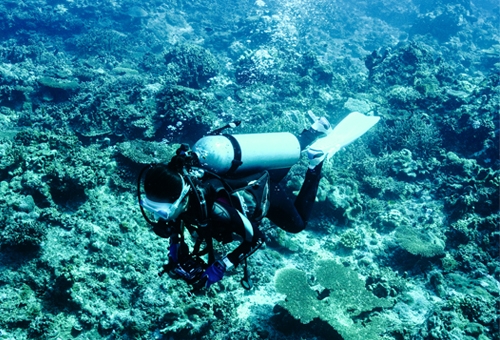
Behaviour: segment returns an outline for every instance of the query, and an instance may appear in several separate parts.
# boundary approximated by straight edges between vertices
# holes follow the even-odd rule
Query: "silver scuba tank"
[[[221,175],[254,172],[265,170],[288,168],[297,163],[300,157],[301,149],[298,139],[293,134],[286,132],[275,133],[220,135],[211,135],[203,137],[195,143],[192,149],[197,155],[202,167]]]

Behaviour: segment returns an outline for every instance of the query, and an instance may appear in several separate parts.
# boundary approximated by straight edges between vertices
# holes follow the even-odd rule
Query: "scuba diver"
[[[251,289],[252,285],[248,272],[247,260],[265,241],[259,227],[261,220],[265,217],[287,232],[296,233],[304,230],[313,208],[321,176],[321,170],[325,160],[330,158],[339,150],[361,136],[379,121],[379,117],[366,116],[356,111],[345,117],[333,130],[326,118],[318,118],[310,114],[315,122],[297,137],[290,133],[234,134],[221,134],[224,129],[240,125],[232,123],[216,130],[196,142],[190,151],[188,144],[182,144],[168,164],[149,164],[138,174],[137,193],[141,211],[147,222],[151,224],[157,236],[170,239],[168,261],[160,275],[167,273],[172,277],[182,279],[193,286],[193,290],[208,287],[221,280],[228,269],[244,264],[244,276],[240,283],[246,289]],[[307,152],[309,163],[301,189],[294,200],[288,196],[281,181],[299,160],[302,152]],[[216,256],[213,240],[226,244],[239,239],[240,244],[224,256]],[[186,232],[191,236],[188,240],[185,236]]]

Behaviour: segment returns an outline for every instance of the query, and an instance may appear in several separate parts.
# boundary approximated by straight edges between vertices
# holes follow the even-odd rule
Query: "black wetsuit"
[[[252,221],[247,218],[231,204],[231,198],[219,179],[213,178],[201,183],[207,205],[207,220],[209,224],[211,237],[221,242],[226,243],[234,241],[233,235],[238,235],[241,241],[240,245],[227,255],[228,259],[236,266],[256,247],[262,242],[263,236],[258,227],[259,221]],[[290,169],[285,169],[269,171],[270,175],[270,206],[266,216],[274,223],[287,232],[298,233],[304,229],[310,216],[316,196],[321,175],[322,162],[313,169],[307,169],[304,182],[298,195],[294,200],[287,194],[281,181],[287,174]],[[192,226],[198,226],[196,231],[203,232],[203,227],[199,227],[203,214],[194,192],[192,190],[189,195],[189,207],[174,221],[168,223],[179,224],[183,221],[188,229]],[[306,130],[298,137],[302,150],[314,141],[317,136],[314,131]],[[155,233],[161,237],[167,237],[161,228],[156,228]],[[179,243],[179,235],[172,235],[171,243]]]
[[[298,195],[294,200],[287,194],[285,188],[281,182],[283,178],[287,175],[290,169],[278,170],[270,171],[271,177],[271,181],[270,200],[271,204],[267,216],[270,220],[284,230],[291,233],[297,233],[304,230],[311,214],[317,193],[320,179],[323,162],[322,162],[312,169],[309,168],[306,173],[304,182]],[[315,130],[309,129],[302,132],[298,137],[299,143],[303,151],[319,137],[319,133]]]
[[[284,230],[291,233],[297,233],[304,230],[311,214],[315,200],[321,175],[322,162],[313,169],[308,169],[306,173],[304,182],[298,195],[294,201],[286,192],[286,190],[281,181],[288,171],[285,173],[271,173],[270,207],[267,216],[270,220]]]
[[[232,200],[228,192],[224,189],[224,185],[219,179],[214,178],[205,181],[201,184],[203,192],[204,198],[207,204],[207,213],[206,221],[203,221],[203,212],[200,208],[199,203],[194,191],[191,191],[189,195],[189,207],[175,220],[154,229],[155,233],[162,238],[171,237],[171,243],[179,243],[181,236],[177,234],[171,235],[166,230],[180,230],[180,223],[184,223],[186,227],[191,233],[202,234],[207,231],[208,235],[197,235],[211,237],[216,240],[223,243],[228,243],[239,239],[242,243],[230,253],[226,257],[236,266],[243,261],[246,255],[263,242],[263,236],[258,227],[258,222],[249,220],[246,216],[231,204]]]

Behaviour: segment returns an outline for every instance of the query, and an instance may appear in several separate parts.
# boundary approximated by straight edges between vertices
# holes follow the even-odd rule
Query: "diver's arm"
[[[211,214],[212,223],[216,224],[220,232],[231,234],[235,233],[241,236],[243,240],[241,244],[225,257],[211,264],[206,270],[202,277],[202,279],[206,288],[221,280],[228,269],[238,265],[254,252],[262,243],[261,233],[254,224],[249,221],[243,214],[229,205],[221,202],[215,202]]]
[[[244,241],[235,249],[231,253],[227,255],[227,259],[235,266],[239,265],[242,262],[248,257],[254,253],[257,249],[261,247],[264,242],[264,238],[263,235],[258,228],[254,228],[254,236],[250,242]]]
[[[216,202],[213,207],[212,214],[212,222],[223,228],[227,234],[235,233],[242,237],[242,243],[224,258],[226,267],[237,266],[247,257],[257,249],[262,243],[263,237],[261,233],[258,229],[256,223],[252,223],[248,218],[230,205],[220,202]],[[228,259],[230,263],[227,262]]]

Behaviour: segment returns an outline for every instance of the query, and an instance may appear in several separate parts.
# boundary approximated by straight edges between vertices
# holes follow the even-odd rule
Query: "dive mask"
[[[180,196],[176,201],[172,203],[158,202],[150,200],[147,197],[140,200],[140,203],[143,208],[152,213],[153,213],[156,219],[160,218],[167,221],[173,220],[177,218],[180,214],[182,212],[183,206],[181,203],[190,190],[190,186],[186,184],[182,176],[180,176],[182,181],[182,190]]]

